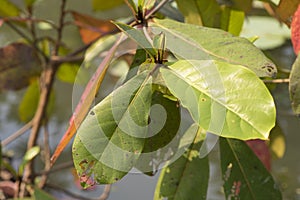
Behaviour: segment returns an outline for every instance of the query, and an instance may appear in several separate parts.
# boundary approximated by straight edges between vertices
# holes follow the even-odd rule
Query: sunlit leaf
[[[292,41],[295,54],[298,54],[300,50],[300,6],[298,6],[298,8],[296,12],[294,13],[291,25],[291,39]]]
[[[150,123],[148,129],[148,135],[152,137],[146,137],[142,154],[139,159],[136,166],[134,167],[149,175],[154,175],[157,171],[158,167],[164,162],[168,160],[172,157],[171,151],[176,152],[178,147],[180,138],[175,136],[179,133],[180,117],[180,110],[176,102],[165,98],[163,94],[159,92],[155,92],[152,96],[152,106],[150,114]]]
[[[107,20],[103,20],[99,19],[83,14],[73,11],[71,12],[75,20],[75,24],[79,27],[80,34],[83,42],[87,44],[102,36],[107,34],[110,33],[118,31],[118,30],[114,24]]]
[[[184,16],[185,18],[185,22],[193,24],[206,26],[209,27],[216,27],[218,23],[219,19],[220,9],[219,4],[214,0],[208,0],[210,1],[204,0],[176,0],[178,7]]]
[[[199,150],[203,142],[203,135],[205,135],[205,131],[199,128],[196,136],[193,141],[193,143],[186,151],[183,155],[174,162],[166,166],[161,172],[160,177],[157,184],[155,193],[154,200],[160,200],[164,199],[173,200],[190,200],[194,199],[205,200],[207,197],[207,193],[209,177],[209,166],[208,157],[200,158],[199,155]],[[194,124],[191,128],[195,128]]]
[[[115,182],[121,179],[134,165],[138,159],[143,149],[145,140],[148,130],[148,118],[151,101],[152,89],[152,78],[145,72],[136,76],[108,96],[93,108],[80,127],[73,143],[73,157],[75,166],[79,176],[93,177],[96,182],[103,184],[107,184]]]
[[[161,20],[155,19],[155,23],[149,24],[155,34],[159,34],[160,32],[164,32],[166,39],[166,47],[174,54],[178,57],[183,59],[202,60],[215,60],[224,61],[229,63],[242,65],[254,71],[260,77],[268,76],[272,77],[276,75],[277,70],[274,64],[257,48],[249,41],[244,38],[235,37],[229,33],[225,32],[221,30],[181,23],[171,20]]]
[[[290,96],[292,103],[292,108],[294,112],[297,116],[300,116],[300,57],[298,56],[294,63],[292,67],[292,70],[290,74],[290,79],[289,88]]]
[[[225,137],[236,138],[245,140],[257,138],[267,140],[270,130],[275,126],[275,107],[273,98],[264,84],[253,72],[242,66],[234,65],[222,62],[205,60],[201,61],[194,60],[190,61],[179,61],[172,64],[166,69],[161,68],[160,70],[167,86],[172,94],[179,99],[181,104],[188,109],[195,122],[208,131],[215,134]]]
[[[273,158],[279,159],[283,157],[286,149],[286,141],[285,136],[279,124],[277,122],[276,125],[272,130],[269,137],[269,147],[271,151]]]
[[[40,152],[40,148],[39,146],[35,146],[33,147],[28,150],[27,151],[24,156],[21,164],[19,167],[18,174],[21,175],[23,174],[24,169],[25,165],[38,155]]]
[[[42,69],[40,65],[40,61],[36,54],[35,55],[35,50],[31,47],[25,44],[21,43],[14,43],[0,49],[0,90],[15,90],[23,88],[29,85],[30,79],[39,75]]]
[[[12,1],[6,0],[0,0],[0,16],[3,17],[14,16],[18,16],[20,12],[20,9],[14,4],[10,2]]]
[[[111,1],[103,0],[93,0],[92,3],[93,9],[96,10],[103,11],[111,9],[119,6],[125,3],[124,0],[109,0]]]
[[[33,80],[32,82],[27,89],[19,105],[18,111],[19,117],[22,122],[27,122],[33,119],[35,113],[38,106],[39,99],[40,95],[40,88],[38,80]],[[46,112],[47,116],[49,116],[52,112],[53,111],[55,102],[55,98],[53,90],[51,90],[49,100],[47,105]]]
[[[254,154],[248,146],[242,141],[231,139],[220,138],[221,167],[222,171],[224,184],[224,188],[226,199],[241,199],[245,200],[266,199],[278,200],[282,199],[281,194],[279,189],[276,185],[272,177],[256,156]]]
[[[241,11],[228,8],[230,7],[226,7],[222,10],[221,23],[221,28],[226,31],[238,37],[243,27],[244,17],[245,15],[243,11]]]

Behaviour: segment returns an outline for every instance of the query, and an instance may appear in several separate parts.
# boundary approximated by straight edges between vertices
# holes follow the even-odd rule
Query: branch
[[[277,83],[275,84],[284,83],[289,83],[290,81],[290,79],[288,78],[284,79],[280,79],[268,80],[263,80],[264,83]]]
[[[31,121],[30,121],[17,131],[16,132],[12,134],[4,140],[1,142],[1,146],[3,147],[14,141],[16,139],[22,135],[28,130],[32,127],[33,122]]]
[[[43,56],[43,58],[47,61],[49,60],[47,56],[46,56],[44,52],[35,45],[34,41],[33,41],[24,33],[20,30],[14,25],[11,22],[7,21],[7,23],[6,21],[7,25],[19,35],[23,38],[30,44],[31,44],[32,47]]]
[[[106,200],[109,196],[111,189],[111,184],[108,184],[107,186],[106,184],[103,192],[99,198],[98,200]]]
[[[55,62],[49,61],[45,69],[42,73],[41,78],[41,90],[40,97],[37,110],[36,109],[35,115],[33,119],[33,126],[28,141],[27,146],[27,150],[31,148],[36,145],[39,132],[42,122],[43,122],[50,94],[53,84],[56,72],[59,65]],[[52,55],[57,56],[61,41],[62,37],[63,27],[63,23],[65,15],[66,0],[62,0],[61,6],[60,15],[59,25],[57,31],[57,42],[54,50]],[[32,182],[32,176],[34,172],[33,165],[33,161],[30,161],[25,167],[22,181],[24,182],[21,185],[19,197],[24,197],[26,194],[26,182]]]
[[[49,171],[51,167],[50,160],[51,155],[49,143],[49,133],[47,125],[44,128],[44,160],[45,164],[44,171]],[[47,181],[47,174],[43,174],[40,181],[38,185],[39,188],[43,188]]]
[[[36,176],[47,175],[51,174],[52,173],[60,172],[61,170],[74,167],[73,161],[69,161],[71,162],[68,162],[60,164],[57,165],[50,170],[44,170],[39,173],[36,174]]]
[[[61,191],[62,192],[74,198],[82,200],[104,200],[106,199],[92,198],[88,197],[84,197],[82,196],[69,191],[69,190],[63,188],[59,186],[53,184],[47,183],[45,186],[52,189]]]
[[[148,20],[151,16],[152,18],[152,15],[159,11],[166,3],[168,3],[169,0],[163,0],[155,7],[153,8],[155,9],[153,9],[148,13],[147,14],[145,17],[145,20]]]

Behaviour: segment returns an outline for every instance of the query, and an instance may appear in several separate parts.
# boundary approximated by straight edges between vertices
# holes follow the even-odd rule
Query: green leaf
[[[70,83],[74,83],[77,77],[77,74],[80,68],[81,67],[77,64],[73,63],[62,63],[57,71],[56,75],[58,79],[64,82]]]
[[[180,11],[181,11],[185,18],[185,22],[187,23],[205,26],[210,27],[216,27],[219,19],[220,9],[219,4],[214,0],[176,0],[176,2]]]
[[[25,4],[27,7],[31,7],[36,1],[37,0],[25,0]]]
[[[36,200],[55,200],[55,198],[46,192],[40,189],[36,188],[34,190],[34,195],[33,195],[35,199]]]
[[[150,115],[150,121],[148,129],[148,133],[149,137],[146,138],[142,154],[139,159],[135,167],[148,175],[154,175],[157,171],[159,165],[168,160],[173,156],[169,151],[176,152],[178,148],[180,138],[176,137],[177,134],[179,134],[180,116],[180,109],[177,105],[177,101],[172,101],[164,97],[162,93],[155,91],[152,97],[152,105]]]
[[[300,56],[298,56],[293,65],[292,68],[290,75],[290,79],[289,88],[290,98],[292,102],[292,108],[295,114],[300,117]]]
[[[138,10],[134,1],[132,0],[124,0],[132,11],[133,14],[136,15],[138,11]]]
[[[40,151],[40,147],[39,146],[35,146],[33,147],[26,152],[23,158],[23,160],[20,166],[19,167],[18,174],[21,176],[23,173],[25,165],[38,155]]]
[[[166,37],[166,48],[167,48],[178,57],[190,60],[216,60],[223,61],[234,64],[242,65],[254,71],[257,75],[262,77],[267,76],[275,76],[277,72],[275,65],[258,49],[250,42],[244,38],[235,37],[229,33],[225,32],[221,30],[180,23],[172,20],[161,20],[155,19],[153,23],[148,23],[154,33],[156,34],[164,32]]]
[[[222,11],[221,24],[221,28],[226,31],[238,37],[243,27],[244,18],[245,14],[243,11],[235,10],[225,7]]]
[[[145,49],[150,56],[155,57],[156,53],[156,52],[152,45],[147,39],[142,31],[142,29],[138,29],[132,28],[132,27],[122,23],[116,22],[115,21],[115,25],[123,32],[140,46]]]
[[[225,137],[236,138],[244,140],[257,138],[267,140],[270,130],[275,126],[275,107],[273,98],[264,84],[253,72],[242,66],[234,65],[222,62],[205,60],[200,61],[193,60],[191,61],[179,61],[169,66],[169,69],[160,69],[163,78],[171,93],[180,100],[181,104],[188,109],[194,121],[209,132]]]
[[[26,122],[30,121],[33,117],[35,113],[38,106],[39,99],[40,95],[40,91],[39,80],[34,80],[27,89],[19,105],[18,111],[19,117],[22,122]],[[55,99],[54,93],[52,89],[50,96],[49,101],[47,105],[46,114],[49,116],[52,112],[54,107]]]
[[[94,10],[101,11],[109,10],[119,6],[123,4],[124,4],[124,0],[113,0],[109,1],[105,0],[93,0],[92,2],[92,6]]]
[[[32,78],[40,75],[42,69],[40,65],[40,61],[33,48],[25,44],[21,43],[13,43],[0,49],[0,90],[16,90],[21,89],[29,85]]]
[[[18,16],[20,14],[20,10],[16,5],[12,3],[8,0],[0,0],[0,15],[1,17],[5,17]]]
[[[160,177],[157,184],[156,189],[154,196],[154,200],[160,200],[164,199],[173,200],[181,200],[206,199],[208,185],[209,175],[209,166],[208,157],[200,158],[199,155],[199,150],[203,142],[205,131],[199,127],[196,137],[195,136],[193,143],[181,157],[174,162],[165,167],[161,172]],[[196,128],[195,124],[190,128]]]
[[[144,63],[146,61],[147,57],[147,53],[144,49],[140,48],[137,48],[132,63],[131,62],[130,68],[128,72],[124,81],[125,82],[126,82],[136,75],[138,71],[139,68],[138,67]]]
[[[147,132],[148,118],[151,101],[152,88],[151,84],[152,78],[147,73],[147,71],[136,76],[127,82],[108,96],[91,110],[86,118],[81,125],[75,138],[73,145],[73,158],[76,169],[80,177],[85,176],[91,177],[99,183],[107,184],[115,182],[122,178],[134,165],[138,159],[143,149]]]
[[[221,166],[223,176],[224,184],[224,188],[226,199],[241,199],[245,200],[264,199],[270,199],[274,200],[278,199],[282,199],[281,194],[272,177],[270,174],[248,146],[242,141],[231,139],[220,138]]]

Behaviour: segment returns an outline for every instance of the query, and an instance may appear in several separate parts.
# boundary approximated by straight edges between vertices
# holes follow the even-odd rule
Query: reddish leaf
[[[39,75],[42,69],[40,65],[40,61],[33,48],[23,43],[14,43],[0,49],[0,90],[17,90],[25,87],[29,85],[31,78]]]
[[[291,25],[291,39],[293,44],[294,50],[294,51],[297,55],[300,49],[300,6],[298,6],[298,8],[296,12],[294,14],[293,19]]]
[[[271,169],[271,155],[268,147],[265,141],[256,139],[254,140],[250,140],[246,141],[247,144],[261,161],[269,172]]]
[[[94,18],[90,16],[78,13],[78,12],[73,11],[71,12],[75,20],[75,24],[79,27],[79,31],[83,42],[87,44],[100,37],[109,33],[116,32],[118,31],[117,27],[112,23],[110,21]]]
[[[109,51],[104,59],[99,66],[97,70],[92,77],[88,83],[82,95],[78,104],[75,109],[71,118],[69,122],[69,126],[67,130],[63,136],[54,153],[51,158],[51,165],[53,165],[61,153],[70,141],[76,132],[78,127],[80,126],[86,115],[90,109],[91,104],[92,105],[95,95],[96,95],[103,80],[110,63],[113,58],[119,44],[123,41],[124,37],[123,36],[125,35],[121,35],[119,39],[113,46]]]

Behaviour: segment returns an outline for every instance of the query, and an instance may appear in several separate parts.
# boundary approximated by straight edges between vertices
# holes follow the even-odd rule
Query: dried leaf
[[[116,32],[118,31],[117,27],[114,24],[107,20],[103,20],[92,17],[90,16],[73,11],[71,12],[74,18],[75,22],[75,24],[79,27],[79,31],[83,42],[87,44],[96,39],[107,34],[107,33]]]
[[[33,48],[23,43],[13,43],[0,49],[0,90],[16,90],[21,89],[29,85],[31,78],[39,75],[42,69],[40,65],[40,61]]]

